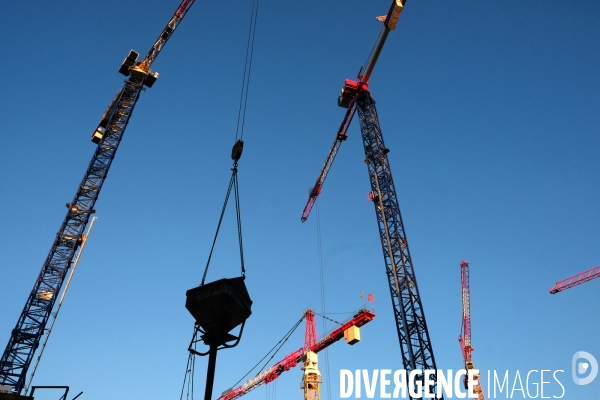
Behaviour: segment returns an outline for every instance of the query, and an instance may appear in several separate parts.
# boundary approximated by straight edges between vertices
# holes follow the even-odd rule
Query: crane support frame
[[[133,73],[126,83],[112,109],[105,135],[98,145],[72,202],[67,204],[68,211],[27,301],[0,361],[0,384],[13,386],[18,394],[23,388],[27,371],[44,331],[47,322],[78,247],[81,243],[83,233],[94,210],[94,206],[106,177],[143,86],[145,74]]]
[[[550,289],[550,294],[554,294],[565,290],[589,281],[594,279],[600,277],[600,265],[591,269],[578,274],[568,278],[560,281],[556,283],[554,287]]]
[[[21,314],[0,360],[0,385],[12,386],[15,393],[20,393],[24,387],[27,371],[42,337],[58,295],[73,261],[77,249],[81,244],[83,236],[101,189],[140,94],[146,84],[149,88],[158,75],[154,73],[153,80],[148,80],[151,65],[176,28],[193,4],[195,0],[183,0],[144,60],[128,70],[128,78],[102,118],[100,127],[105,128],[100,136],[94,136],[93,141],[97,146],[91,161],[71,203],[67,203],[68,210]]]
[[[387,154],[389,151],[385,146],[374,100],[366,89],[360,93],[356,100],[367,165],[381,241],[396,323],[403,364],[408,373],[413,370],[437,370],[431,343],[411,257]],[[432,393],[436,393],[437,380],[433,377]]]

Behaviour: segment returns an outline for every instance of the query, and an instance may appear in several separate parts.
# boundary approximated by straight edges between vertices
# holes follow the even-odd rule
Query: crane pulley
[[[137,52],[130,52],[119,71],[129,77],[112,101],[92,136],[92,140],[97,146],[88,167],[72,201],[66,205],[68,210],[40,272],[0,360],[0,385],[12,387],[13,392],[20,393],[24,387],[26,374],[44,331],[59,292],[66,278],[77,249],[81,244],[85,228],[94,212],[94,207],[142,89],[153,85],[159,75],[150,71],[150,67],[174,31],[193,4],[195,0],[183,0],[144,59],[137,63]]]

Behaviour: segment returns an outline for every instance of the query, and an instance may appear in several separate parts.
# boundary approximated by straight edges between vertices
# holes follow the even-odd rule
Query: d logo
[[[593,381],[597,375],[598,371],[598,365],[597,361],[594,356],[587,352],[582,351],[578,351],[573,355],[572,362],[572,377],[574,382],[578,385],[586,385]],[[579,378],[577,374],[584,374],[588,369],[591,364],[591,371],[587,377],[583,378]],[[583,358],[588,362],[581,362],[577,363],[578,360]]]

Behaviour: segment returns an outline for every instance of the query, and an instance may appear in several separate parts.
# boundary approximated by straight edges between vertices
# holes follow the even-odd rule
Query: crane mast
[[[388,157],[389,150],[385,146],[374,100],[367,89],[360,92],[356,100],[369,177],[372,190],[369,197],[374,203],[392,302],[403,363],[408,374],[413,370],[437,370],[428,330],[404,227]],[[437,382],[433,376],[434,383],[431,392],[435,394]]]
[[[0,360],[0,385],[12,387],[14,392],[20,393],[24,387],[27,371],[43,334],[58,294],[65,280],[77,249],[82,243],[84,231],[92,214],[95,212],[94,207],[134,108],[144,87],[152,87],[159,74],[151,71],[150,67],[171,35],[193,4],[195,0],[183,0],[155,43],[142,61],[137,63],[138,53],[131,51],[118,71],[128,78],[109,106],[92,136],[92,141],[98,145],[72,201],[67,204],[67,213],[58,232],[17,323],[11,334],[8,344]]]
[[[472,358],[471,332],[470,309],[470,298],[469,275],[469,265],[465,260],[460,263],[461,271],[462,301],[463,309],[463,321],[462,328],[464,336],[459,334],[459,343],[460,343],[466,370],[475,370]],[[479,379],[479,374],[474,374],[475,381],[473,383],[473,388],[478,400],[485,400],[484,394]],[[468,388],[468,375],[466,375],[464,380],[465,388]]]
[[[306,221],[315,202],[322,190],[322,186],[341,143],[347,138],[346,132],[353,116],[358,111],[361,132],[371,188],[369,198],[374,204],[391,297],[403,364],[408,373],[413,370],[437,370],[435,360],[407,240],[388,157],[389,150],[385,146],[375,104],[368,87],[369,80],[390,31],[395,28],[405,4],[405,0],[394,0],[386,17],[379,37],[366,65],[359,74],[357,81],[346,79],[337,103],[347,110],[339,130],[303,212],[301,220]],[[434,375],[433,384],[430,388],[425,388],[425,392],[436,393],[437,382]]]
[[[314,311],[309,309],[305,314],[306,322],[306,326],[304,350],[302,370],[304,371],[302,381],[302,386],[304,393],[304,400],[320,400],[320,384],[322,381],[320,371],[318,367],[318,354],[311,350],[315,345],[317,341],[317,334]]]
[[[589,281],[594,279],[600,277],[600,266],[591,269],[575,275],[566,279],[560,281],[555,284],[555,286],[550,289],[550,294],[554,294],[565,290]]]

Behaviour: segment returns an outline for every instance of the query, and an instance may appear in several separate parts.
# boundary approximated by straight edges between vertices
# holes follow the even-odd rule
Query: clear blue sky
[[[552,296],[547,292],[554,282],[600,264],[600,204],[598,152],[600,145],[600,3],[593,1],[409,1],[396,30],[392,32],[370,83],[383,129],[438,368],[457,369],[463,366],[458,340],[461,320],[460,260],[467,259],[471,265],[474,365],[484,371],[566,370],[561,376],[569,400],[598,395],[600,379],[580,388],[571,381],[571,356],[581,349],[600,357],[598,312],[599,280]],[[98,218],[34,384],[68,385],[85,400],[141,398],[162,400],[179,398],[193,321],[184,307],[185,291],[199,284],[229,178],[250,8],[249,1],[223,2],[198,0],[153,66],[161,75],[155,86],[142,94],[96,206]],[[283,336],[308,306],[321,308],[315,215],[301,225],[300,214],[343,115],[335,102],[345,78],[354,78],[376,40],[381,25],[374,18],[387,12],[391,0],[293,3],[262,0],[260,7],[243,155],[239,171],[248,283],[254,306],[240,346],[218,354],[215,394],[231,386]],[[130,48],[145,54],[179,3],[175,1],[100,1],[92,2],[1,2],[0,7],[0,47],[4,60],[0,82],[0,170],[0,345],[3,350],[62,220],[95,148],[89,137],[124,78],[116,72]],[[338,342],[329,351],[333,399],[339,396],[339,369],[402,368],[373,207],[366,199],[369,186],[358,125],[355,121],[326,182],[320,205],[327,310],[333,313],[349,312],[362,305],[358,292],[374,293],[378,317],[362,331],[363,341],[353,347]],[[208,280],[239,274],[233,214],[227,215]],[[299,367],[277,380],[278,398],[301,398]],[[206,359],[197,359],[196,394],[202,399]],[[281,351],[280,357],[302,346],[303,334],[300,330]],[[265,387],[247,395],[248,400],[266,397]]]

